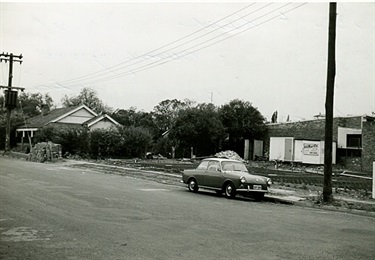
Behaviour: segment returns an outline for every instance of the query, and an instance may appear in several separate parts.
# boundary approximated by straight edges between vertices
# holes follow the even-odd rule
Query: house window
[[[348,134],[347,137],[347,147],[356,148],[360,148],[362,145],[362,140],[360,139],[362,139],[361,135],[357,134]]]
[[[344,157],[342,158],[349,157],[349,158],[356,157],[361,157],[362,153],[363,152],[359,149],[339,149],[337,150],[338,154],[338,157]]]

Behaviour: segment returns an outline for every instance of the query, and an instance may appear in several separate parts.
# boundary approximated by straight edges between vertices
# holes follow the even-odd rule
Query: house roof
[[[83,108],[84,108],[96,117],[97,115],[97,113],[96,113],[88,107],[85,105],[79,105],[81,106],[71,107],[74,108],[70,111],[50,121],[54,123],[57,122],[62,119],[70,115]]]
[[[282,122],[274,123],[267,123],[268,126],[273,126],[287,124],[294,124],[299,122],[316,121],[324,121],[325,119],[325,117],[319,117],[321,118],[316,118],[312,119],[297,121]],[[369,115],[363,114],[365,115],[353,115],[341,116],[337,116],[333,117],[333,119],[346,118],[361,118],[366,119],[369,121],[375,120],[375,116],[373,115]]]
[[[90,127],[100,121],[104,119],[108,119],[110,121],[114,124],[117,125],[121,125],[111,117],[109,115],[105,114],[100,114],[102,115],[99,115],[88,120],[89,121],[84,122],[84,124],[88,126],[89,127]]]
[[[36,128],[44,126],[52,120],[61,116],[67,113],[68,113],[78,107],[79,106],[75,106],[73,107],[59,108],[48,112],[43,115],[42,114],[34,117],[29,118],[25,120],[25,124],[17,128]]]
[[[74,106],[63,108],[61,108],[55,109],[46,113],[27,119],[26,120],[25,124],[19,127],[18,128],[18,129],[27,128],[39,128],[44,126],[50,123],[55,123],[64,118],[77,111],[82,108],[84,108],[88,111],[93,114],[93,117],[97,116],[97,114],[85,105],[80,105],[78,106]]]

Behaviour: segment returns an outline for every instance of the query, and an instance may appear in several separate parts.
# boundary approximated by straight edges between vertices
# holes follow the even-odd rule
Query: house
[[[265,150],[270,160],[275,160],[275,156],[280,156],[282,161],[299,161],[303,163],[324,164],[324,148],[325,126],[325,119],[317,118],[319,119],[296,122],[272,123],[267,125],[268,131],[268,137],[264,140],[265,144]],[[344,166],[352,170],[363,171],[372,171],[372,166],[375,159],[375,116],[361,115],[361,116],[334,117],[333,122],[333,162]]]
[[[81,105],[77,106],[73,106],[64,108],[59,108],[48,112],[42,111],[42,114],[25,120],[25,124],[17,128],[16,131],[17,136],[21,135],[21,142],[23,145],[23,138],[28,137],[33,138],[36,131],[42,127],[54,125],[62,128],[79,129],[86,127],[90,130],[99,129],[108,129],[108,128],[120,125],[120,124],[108,115],[104,114],[99,115],[85,105]]]

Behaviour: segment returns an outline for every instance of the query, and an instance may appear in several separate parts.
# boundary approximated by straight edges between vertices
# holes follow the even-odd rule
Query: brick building
[[[375,116],[349,116],[347,117],[337,117],[333,119],[333,140],[336,144],[336,163],[346,167],[351,170],[364,171],[372,171],[372,165],[375,160]],[[268,137],[264,142],[264,150],[268,156],[270,149],[270,141],[271,137],[290,137],[296,140],[324,141],[325,131],[325,119],[315,119],[317,120],[312,120],[296,122],[276,123],[268,124]]]

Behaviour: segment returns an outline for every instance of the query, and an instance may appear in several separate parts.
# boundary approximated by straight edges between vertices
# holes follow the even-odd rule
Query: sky
[[[201,103],[211,103],[221,106],[235,99],[251,102],[269,121],[274,111],[278,111],[278,122],[285,122],[288,116],[293,121],[314,119],[314,115],[325,113],[328,41],[329,4],[325,2],[228,2],[219,1],[167,2],[150,1],[144,2],[20,2],[1,2],[0,3],[0,53],[5,52],[23,56],[23,64],[13,63],[13,86],[24,86],[26,92],[49,94],[57,106],[61,106],[61,100],[64,95],[77,96],[84,86],[95,90],[102,101],[114,109],[128,109],[135,106],[139,111],[149,112],[162,101],[168,99],[189,99]],[[339,2],[337,6],[336,73],[334,104],[334,116],[371,115],[375,110],[375,2]],[[8,85],[9,63],[1,62],[0,85]]]

